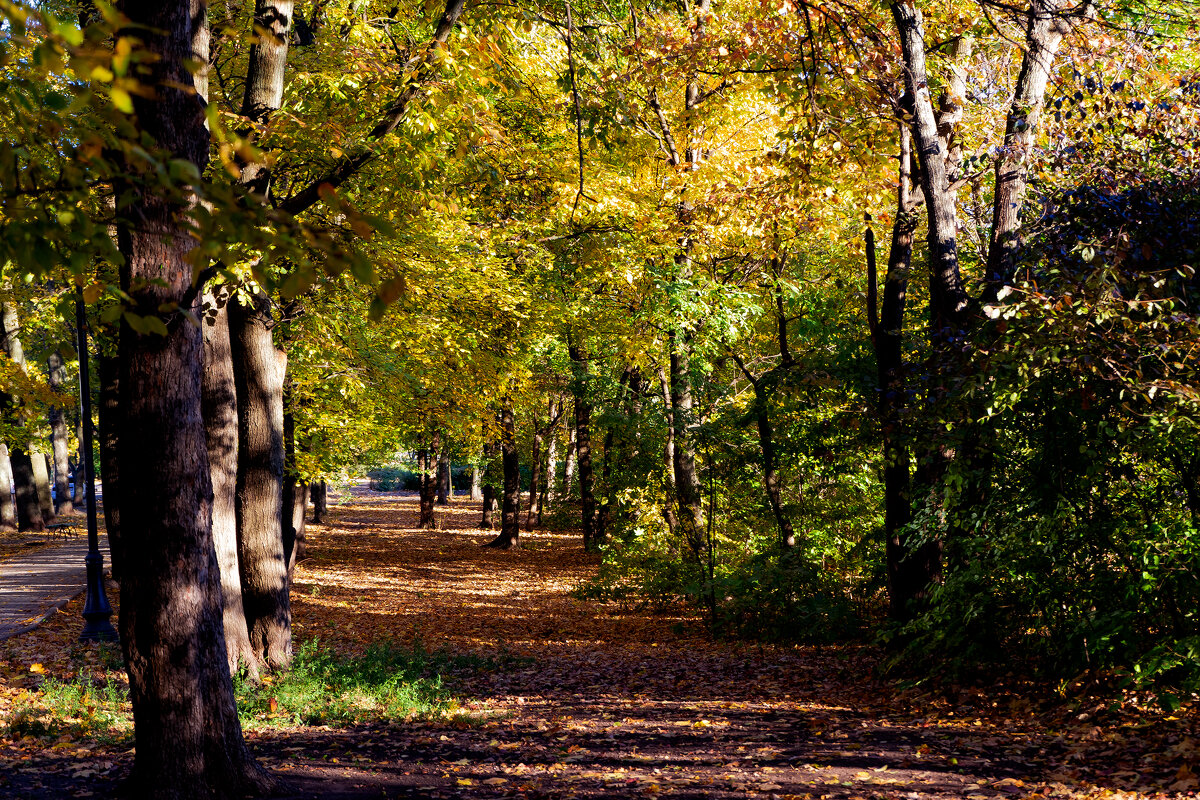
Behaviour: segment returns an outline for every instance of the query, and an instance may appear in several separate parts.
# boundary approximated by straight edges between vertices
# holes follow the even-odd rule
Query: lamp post
[[[87,572],[87,592],[83,613],[85,624],[80,637],[80,641],[115,641],[119,636],[109,620],[113,612],[105,593],[103,578],[104,557],[99,549],[93,462],[93,434],[86,320],[82,288],[76,287],[77,340],[79,361],[81,410],[83,437],[81,458],[84,474],[89,549],[85,561]]]

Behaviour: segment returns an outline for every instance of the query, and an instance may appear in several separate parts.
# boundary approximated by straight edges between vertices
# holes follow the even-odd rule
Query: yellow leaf
[[[34,663],[29,667],[29,671],[33,673],[40,674],[45,674],[46,670],[42,663]]]
[[[110,95],[113,103],[116,108],[124,113],[133,113],[133,108],[132,99],[130,95],[126,90],[114,86],[110,90]]]

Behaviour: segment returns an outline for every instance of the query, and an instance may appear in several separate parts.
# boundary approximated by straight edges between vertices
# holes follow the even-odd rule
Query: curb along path
[[[0,642],[35,628],[51,614],[85,589],[86,579],[85,557],[88,549],[86,536],[78,536],[67,543],[43,547],[0,563]],[[106,536],[100,535],[100,547],[108,563]]]

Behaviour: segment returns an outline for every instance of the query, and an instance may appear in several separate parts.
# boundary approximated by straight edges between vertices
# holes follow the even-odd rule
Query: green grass
[[[242,727],[252,729],[306,725],[344,725],[377,720],[397,721],[419,719],[451,718],[468,721],[472,718],[444,685],[443,675],[449,672],[477,671],[494,667],[491,662],[477,658],[427,652],[419,643],[407,648],[388,641],[371,647],[362,656],[342,657],[314,641],[305,643],[296,653],[291,670],[254,684],[239,676],[234,681]],[[123,671],[110,668],[92,679],[81,675],[68,682],[49,676],[28,698],[21,708],[0,721],[0,729],[13,737],[32,736],[38,738],[85,738],[103,742],[125,742],[132,737],[131,711]]]

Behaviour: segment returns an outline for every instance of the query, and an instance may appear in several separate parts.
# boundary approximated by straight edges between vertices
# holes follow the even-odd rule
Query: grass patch
[[[277,676],[268,676],[257,686],[239,678],[236,683],[239,708],[243,726],[248,729],[295,725],[345,724],[382,719],[388,721],[466,716],[465,712],[443,683],[443,675],[449,671],[477,670],[489,666],[484,660],[472,657],[452,656],[444,652],[429,653],[418,643],[406,648],[391,642],[373,645],[362,656],[342,657],[315,642],[307,642],[296,653],[291,671]]]
[[[343,725],[376,720],[394,721],[437,718],[472,719],[444,685],[443,675],[493,668],[492,662],[480,658],[427,651],[418,643],[408,647],[389,642],[371,646],[362,656],[343,657],[312,640],[297,650],[290,672],[264,678],[260,684],[252,684],[240,676],[234,680],[240,717],[244,729],[314,725]],[[0,730],[12,737],[91,739],[102,743],[131,741],[132,719],[125,673],[105,662],[106,670],[63,680],[49,675],[38,687],[19,698],[17,710],[0,720]]]

